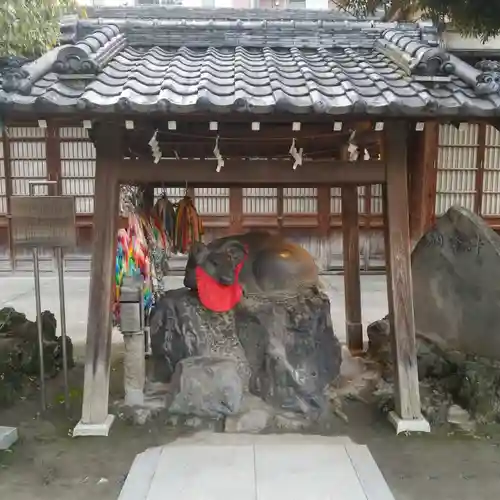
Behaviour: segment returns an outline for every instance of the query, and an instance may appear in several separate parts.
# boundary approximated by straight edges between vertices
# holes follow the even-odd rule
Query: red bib
[[[234,308],[240,302],[242,295],[242,288],[238,280],[240,272],[243,266],[243,261],[235,267],[235,277],[233,285],[222,285],[216,280],[204,271],[202,267],[198,266],[195,269],[198,294],[200,301],[205,308],[215,312],[226,312]]]

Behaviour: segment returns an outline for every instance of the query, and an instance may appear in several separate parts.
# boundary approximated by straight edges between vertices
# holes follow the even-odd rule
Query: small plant
[[[28,58],[35,58],[57,45],[59,39],[60,29],[59,25],[61,17],[65,14],[79,11],[75,0],[3,0],[0,4],[0,57],[13,56],[24,56]],[[81,10],[80,14],[84,16],[85,12]]]
[[[384,19],[390,21],[399,21],[425,19],[431,19],[436,23],[451,22],[454,27],[464,34],[477,37],[484,41],[492,37],[500,34],[500,2],[491,0],[331,0],[332,4],[358,17],[374,16],[378,13],[384,13]]]

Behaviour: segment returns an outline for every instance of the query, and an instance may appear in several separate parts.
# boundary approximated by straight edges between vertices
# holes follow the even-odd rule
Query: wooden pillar
[[[284,190],[283,186],[278,186],[277,189],[277,220],[279,233],[281,233],[283,228],[284,205]]]
[[[345,304],[346,326],[346,332],[348,348],[353,353],[359,353],[363,351],[363,332],[361,314],[360,262],[359,241],[358,193],[356,185],[345,185],[341,187],[342,209],[343,253],[344,273]]]
[[[365,235],[363,249],[363,267],[365,272],[369,270],[370,265],[371,249],[371,236],[372,212],[372,185],[367,185],[363,188],[365,189],[364,195],[364,208],[365,222],[363,226],[363,230]]]
[[[151,184],[146,184],[142,186],[141,186],[143,190],[144,196],[143,201],[144,205],[143,207],[146,213],[149,213],[153,208],[155,203],[154,194],[154,184],[149,183]]]
[[[3,150],[3,155],[5,179],[6,212],[7,218],[8,245],[11,270],[15,270],[15,249],[13,244],[12,231],[11,206],[12,192],[12,169],[10,157],[10,142],[8,138],[8,130],[5,125],[2,132]]]
[[[409,212],[407,165],[408,123],[395,121],[386,123],[386,182],[384,196],[385,239],[389,310],[389,316],[392,335],[395,372],[395,398],[397,415],[392,414],[392,419],[399,432],[415,430],[428,431],[428,423],[422,418],[419,388],[416,350],[415,327],[410,255]]]
[[[484,184],[484,169],[486,150],[486,123],[480,123],[478,133],[478,146],[476,164],[477,171],[476,174],[475,193],[474,206],[474,212],[478,215],[482,215],[482,207]]]
[[[409,184],[410,188],[410,229],[411,247],[412,249],[428,229],[432,223],[434,211],[436,185],[435,181],[436,173],[436,161],[438,154],[438,132],[439,124],[428,122],[425,126],[424,130],[420,132],[414,131],[411,134],[411,146],[408,152],[408,167],[410,180]]]
[[[243,232],[243,187],[230,187],[229,194],[230,223],[229,230],[229,234],[237,234]]]
[[[331,202],[331,187],[327,185],[322,185],[317,188],[317,202],[318,224],[318,235],[322,238],[328,238],[330,233]]]
[[[47,130],[46,145],[47,178],[49,181],[57,181],[57,186],[49,185],[48,188],[48,195],[62,195],[61,176],[61,156],[60,149],[59,128],[54,123],[49,122]]]
[[[318,219],[317,236],[320,242],[320,253],[318,265],[321,271],[328,269],[330,258],[330,246],[329,242],[331,223],[331,187],[328,185],[322,185],[317,187],[317,209]]]
[[[52,122],[49,122],[48,125],[46,139],[46,154],[47,176],[47,180],[52,181],[56,181],[57,184],[47,186],[47,193],[49,196],[62,195],[61,170],[61,158],[59,132],[59,127]],[[56,252],[54,249],[53,254],[52,264],[54,271],[57,265],[56,256]]]
[[[75,427],[74,436],[93,435],[107,435],[113,419],[108,411],[112,318],[112,308],[115,261],[117,221],[119,210],[119,194],[118,171],[122,158],[119,132],[113,128],[98,127],[95,135],[96,151],[95,206],[89,305],[88,319],[82,417],[80,423]]]

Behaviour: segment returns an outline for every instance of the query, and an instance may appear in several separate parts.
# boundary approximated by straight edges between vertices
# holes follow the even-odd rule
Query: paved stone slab
[[[280,435],[269,436],[208,434],[201,433],[188,438],[180,439],[169,445],[150,449],[136,457],[118,500],[196,500],[235,500],[395,500],[367,447],[354,444],[347,438],[324,438],[320,436]]]
[[[188,445],[206,445],[210,446],[219,445],[228,445],[235,446],[254,445],[258,444],[278,446],[283,445],[294,445],[298,444],[303,445],[313,444],[346,445],[354,444],[348,436],[323,436],[319,435],[291,433],[275,434],[238,434],[216,433],[209,431],[200,431],[186,437],[181,437],[169,444],[170,447]]]
[[[278,499],[297,500],[324,500],[329,499],[348,500],[366,500],[362,487],[358,480],[355,470],[350,461],[344,446],[334,445],[334,446],[315,444],[317,445],[289,445],[278,447],[267,445],[255,445],[255,468],[258,500],[274,500]]]
[[[18,435],[17,428],[11,427],[0,426],[0,450],[6,450],[10,448],[18,439]]]
[[[150,489],[146,499],[151,500],[166,499],[166,491],[172,499],[181,500],[192,500],[196,499],[213,500],[255,500],[254,454],[252,446],[201,446],[191,445],[174,449],[166,447],[162,451]]]

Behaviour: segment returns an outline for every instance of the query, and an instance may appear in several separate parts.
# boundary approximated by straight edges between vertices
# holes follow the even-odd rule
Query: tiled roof
[[[338,10],[290,9],[270,9],[198,8],[175,7],[162,5],[143,5],[131,7],[126,6],[114,7],[100,6],[87,6],[86,11],[88,19],[110,19],[114,18],[135,19],[151,19],[155,20],[166,19],[173,19],[187,21],[193,20],[198,21],[202,20],[225,21],[232,19],[247,20],[292,20],[296,21],[309,20],[356,20],[356,17],[344,11]]]
[[[333,20],[287,19],[183,19],[175,16],[171,19],[150,20],[133,19],[95,28],[102,21],[94,20],[86,21],[87,28],[94,23],[94,32],[73,44],[57,48],[36,61],[5,75],[0,95],[0,108],[8,111],[55,112],[87,111],[96,113],[129,112],[149,113],[160,112],[184,113],[205,111],[218,113],[237,112],[264,113],[281,112],[343,115],[352,113],[379,116],[492,116],[500,113],[500,96],[491,67],[476,69],[443,51],[431,40],[425,40],[416,25],[400,26],[350,22],[344,23]],[[137,35],[138,29],[147,35],[148,27],[156,33],[154,46]]]

